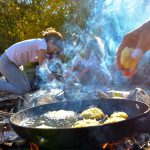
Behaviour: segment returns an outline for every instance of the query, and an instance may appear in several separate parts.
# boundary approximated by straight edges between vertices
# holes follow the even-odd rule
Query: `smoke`
[[[87,32],[95,35],[95,34],[101,37],[104,43],[105,48],[105,63],[106,63],[108,67],[116,66],[115,62],[116,50],[120,43],[123,37],[126,33],[131,31],[133,30],[150,18],[149,15],[150,1],[142,0],[137,1],[135,0],[132,1],[128,0],[96,0],[89,5],[93,5],[93,9],[91,11],[91,15],[88,20],[87,23]],[[121,73],[118,72],[114,74],[116,75],[113,74],[114,83],[118,85],[122,83],[119,81],[125,82],[128,80],[127,79],[123,77]],[[113,70],[111,70],[111,73],[113,73]]]
[[[90,88],[95,89],[106,89],[114,87],[115,88],[127,82],[127,80],[117,69],[115,57],[116,57],[116,50],[125,34],[133,30],[150,18],[149,16],[150,4],[149,0],[113,0],[87,0],[85,1],[72,2],[75,4],[78,3],[78,9],[80,12],[73,14],[73,18],[70,19],[70,22],[66,22],[64,25],[64,30],[68,35],[64,45],[64,52],[67,61],[63,65],[62,63],[63,76],[67,76],[66,74],[71,74],[67,77],[65,77],[62,88],[66,88],[81,87],[81,86]],[[72,20],[76,18],[81,21],[84,15],[85,16],[85,25],[86,26],[82,27],[78,24],[74,24]],[[81,59],[83,55],[88,55],[88,61]],[[95,45],[89,48],[93,39],[96,39]],[[73,71],[70,69],[76,65],[80,69]],[[82,84],[83,80],[87,80],[89,84]],[[100,48],[97,51],[97,42]],[[89,15],[87,16],[82,14],[85,12]],[[91,72],[85,69],[93,70]],[[92,49],[89,53],[88,49]],[[84,69],[85,65],[88,68]],[[100,39],[100,43],[97,39]],[[83,79],[80,79],[82,75]]]
[[[106,49],[108,49],[111,54],[115,54],[115,53],[114,49],[117,47],[121,40],[124,35],[128,32],[134,29],[144,22],[149,19],[149,9],[150,5],[149,1],[143,0],[136,1],[136,0],[131,1],[127,0],[95,0],[93,4],[93,10],[91,10],[91,15],[88,20],[87,23],[87,29],[89,33],[97,34],[100,30],[99,34],[103,39],[103,41],[108,44],[106,45],[105,43]]]

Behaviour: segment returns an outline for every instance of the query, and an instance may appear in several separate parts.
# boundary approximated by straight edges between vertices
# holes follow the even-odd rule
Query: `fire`
[[[39,150],[39,148],[37,144],[31,143],[30,144],[30,150]]]
[[[132,143],[135,142],[134,138],[130,137],[132,138],[125,138],[121,140],[115,141],[117,142],[105,143],[103,144],[102,147],[103,150],[114,150],[118,149],[122,150],[120,149],[126,150],[130,150],[131,148]]]

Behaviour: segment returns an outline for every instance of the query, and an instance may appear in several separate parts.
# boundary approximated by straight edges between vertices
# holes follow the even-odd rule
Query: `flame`
[[[31,143],[30,144],[30,150],[39,150],[39,148],[37,144]]]

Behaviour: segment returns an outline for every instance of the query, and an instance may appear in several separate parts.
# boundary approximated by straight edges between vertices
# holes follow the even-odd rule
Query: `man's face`
[[[51,40],[50,39],[47,43],[47,49],[48,53],[52,54],[56,53],[60,53],[61,51],[61,49],[55,45],[53,41]]]

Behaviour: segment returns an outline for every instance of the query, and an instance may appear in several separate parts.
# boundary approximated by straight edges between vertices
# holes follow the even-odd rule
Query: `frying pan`
[[[149,106],[145,104],[140,102],[122,99],[97,99],[95,100],[89,100],[65,101],[48,104],[38,106],[28,109],[22,111],[15,114],[10,118],[10,122],[15,132],[21,137],[31,142],[38,144],[41,148],[46,149],[70,149],[68,150],[75,149],[98,149],[101,144],[109,142],[116,141],[125,137],[131,136],[137,133],[146,132],[150,131],[149,122],[150,124],[150,111]],[[59,128],[45,129],[26,127],[19,125],[20,122],[27,118],[35,116],[39,116],[49,111],[60,110],[60,109],[67,110],[71,110],[77,112],[81,112],[86,109],[92,106],[95,106],[103,110],[104,113],[109,115],[116,111],[123,111],[127,113],[129,117],[127,120],[109,124],[98,126],[87,127],[79,128]]]

